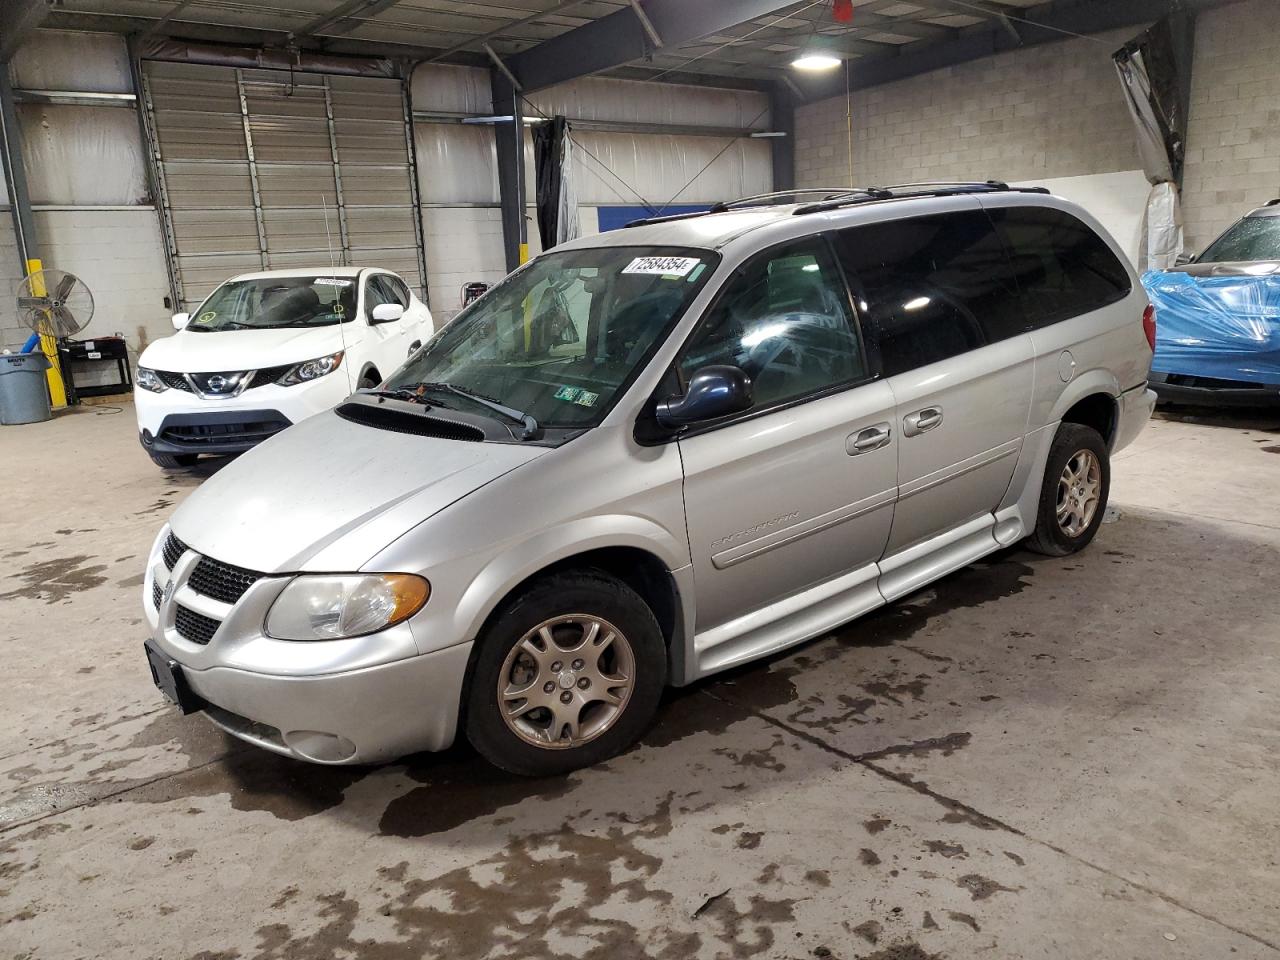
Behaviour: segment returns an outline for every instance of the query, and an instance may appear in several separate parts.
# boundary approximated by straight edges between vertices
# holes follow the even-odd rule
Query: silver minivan
[[[807,641],[1009,544],[1063,556],[1091,542],[1107,505],[1110,455],[1133,439],[1149,417],[1154,314],[1124,255],[1087,212],[1044,192],[990,182],[788,194],[721,204],[704,214],[655,219],[565,244],[531,261],[465,310],[382,384],[281,433],[217,473],[177,509],[150,552],[143,591],[153,680],[185,712],[201,710],[227,732],[277,752],[320,763],[365,763],[449,746],[461,731],[487,759],[513,773],[544,775],[598,762],[630,746],[653,720],[662,691]]]

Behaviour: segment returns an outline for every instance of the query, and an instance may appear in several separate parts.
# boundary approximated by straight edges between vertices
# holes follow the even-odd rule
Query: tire
[[[495,766],[514,774],[537,777],[564,773],[607,760],[633,744],[651,724],[665,685],[667,668],[664,638],[651,610],[629,586],[599,570],[576,570],[549,575],[535,582],[503,606],[479,638],[468,684],[464,724],[467,737],[478,752]],[[588,643],[587,657],[574,657],[574,645]],[[599,669],[593,669],[589,650],[598,644]],[[523,711],[510,722],[502,716],[504,707]],[[563,718],[576,717],[577,743]],[[499,682],[515,693],[500,701]],[[608,683],[629,675],[630,685]],[[545,643],[544,632],[550,631],[555,649]],[[605,691],[619,704],[597,698]]]
[[[1059,427],[1049,452],[1040,496],[1035,530],[1024,544],[1032,550],[1050,556],[1065,556],[1081,550],[1092,541],[1102,521],[1109,497],[1110,465],[1106,444],[1096,430],[1080,424],[1062,423]],[[1081,483],[1070,485],[1066,473],[1069,467],[1078,475],[1085,475]],[[1066,511],[1060,521],[1060,507]]]
[[[189,468],[195,465],[198,459],[198,454],[169,454],[149,452],[150,459],[158,466],[165,469]]]

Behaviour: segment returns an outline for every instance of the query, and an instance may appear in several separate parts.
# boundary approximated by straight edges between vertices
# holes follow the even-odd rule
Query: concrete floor
[[[326,769],[295,763],[225,738],[200,717],[180,718],[160,701],[141,658],[140,579],[147,547],[162,520],[202,477],[157,471],[136,446],[132,410],[87,409],[38,426],[0,428],[0,489],[5,490],[0,597],[0,957],[242,958],[594,957],[1081,958],[1248,958],[1280,955],[1280,658],[1280,482],[1280,421],[1157,421],[1115,462],[1114,515],[1087,553],[1058,561],[1011,550],[791,654],[671,696],[645,744],[609,764],[562,779],[534,783],[501,776],[464,749],[375,769]]]

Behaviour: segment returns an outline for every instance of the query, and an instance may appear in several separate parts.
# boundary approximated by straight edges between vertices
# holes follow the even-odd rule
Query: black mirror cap
[[[730,365],[710,365],[697,370],[693,375],[684,396],[670,398],[657,404],[655,415],[659,424],[669,428],[677,428],[726,416],[747,410],[753,403],[753,386],[750,376],[739,367]]]

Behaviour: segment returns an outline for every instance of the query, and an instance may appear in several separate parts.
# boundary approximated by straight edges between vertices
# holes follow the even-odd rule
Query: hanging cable
[[[713,164],[732,146],[741,138],[736,137],[730,139],[711,159],[665,203],[654,214],[660,214],[668,207]],[[767,106],[747,123],[748,129],[769,110]]]
[[[852,118],[851,79],[851,61],[845,60],[845,87],[846,107],[848,170],[850,188],[854,187],[853,137]]]

